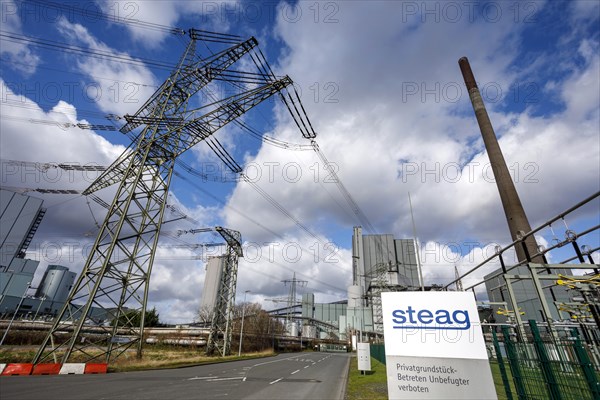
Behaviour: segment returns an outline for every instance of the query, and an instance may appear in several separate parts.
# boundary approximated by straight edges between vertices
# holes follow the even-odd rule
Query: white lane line
[[[246,381],[247,377],[245,377],[241,380],[244,382]]]
[[[229,377],[225,378],[219,378],[207,380],[211,382],[216,381],[236,380],[244,379],[243,378],[243,377]]]
[[[195,377],[187,379],[188,380],[199,380],[210,379],[219,378],[214,376],[210,376],[208,377]]]
[[[269,385],[271,385],[280,381],[284,378],[283,377],[281,378],[280,378],[269,383]]]
[[[297,370],[293,372],[292,371],[291,375],[295,374],[301,370]]]
[[[309,365],[308,365],[303,368],[305,369],[310,367],[310,365]]]
[[[301,356],[291,356],[293,357],[289,357],[281,359],[258,363],[253,365],[249,368],[253,368],[257,366],[260,366],[273,363],[285,361],[296,361],[297,358]]]

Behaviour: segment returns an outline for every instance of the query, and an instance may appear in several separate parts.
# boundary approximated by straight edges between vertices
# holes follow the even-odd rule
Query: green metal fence
[[[370,344],[370,350],[371,356],[383,364],[386,365],[385,347],[384,344]]]
[[[600,372],[600,348],[597,341],[583,341],[578,328],[572,327],[565,329],[550,329],[546,326],[540,328],[534,319],[524,326],[524,337],[518,337],[512,326],[496,326],[484,328],[491,355],[490,361],[493,366],[497,364],[499,375],[494,376],[499,399],[518,400],[600,400],[600,381],[598,373]],[[370,348],[372,357],[385,364],[385,350],[383,344],[371,344]],[[587,332],[586,338],[595,338]]]
[[[501,326],[501,338],[492,330],[492,336],[495,360],[498,364],[506,399],[533,400],[596,400],[600,400],[600,382],[598,376],[599,366],[594,357],[595,343],[583,343],[576,328],[557,330],[546,327],[541,330],[535,320],[531,320],[525,328],[525,337],[518,338],[509,326]]]

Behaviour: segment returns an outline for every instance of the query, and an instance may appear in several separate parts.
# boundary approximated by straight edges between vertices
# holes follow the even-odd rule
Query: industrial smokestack
[[[480,93],[468,60],[465,56],[458,61],[481,132],[497,185],[509,228],[511,236],[514,241],[520,238],[522,234],[531,231],[531,227],[529,223],[510,174]],[[538,252],[538,247],[534,236],[529,236],[525,241],[528,254],[532,256]],[[516,253],[519,261],[527,261],[527,256],[523,246],[516,246]],[[542,257],[537,256],[531,260],[537,263],[543,263]]]

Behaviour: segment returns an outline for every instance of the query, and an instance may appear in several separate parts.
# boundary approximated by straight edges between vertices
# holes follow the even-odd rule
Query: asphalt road
[[[17,399],[21,400],[54,399],[66,400],[103,399],[266,399],[343,399],[350,356],[344,353],[294,353],[267,358],[223,363],[176,369],[91,375],[16,376],[0,378],[0,399],[5,400]]]

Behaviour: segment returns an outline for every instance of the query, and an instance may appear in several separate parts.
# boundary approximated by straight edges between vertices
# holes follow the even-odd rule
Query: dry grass
[[[203,349],[171,348],[153,348],[145,349],[142,360],[136,358],[135,353],[124,354],[112,364],[109,367],[109,371],[120,372],[124,371],[143,370],[181,367],[238,360],[273,356],[275,353],[271,351],[267,351],[243,354],[240,358],[236,355],[232,355],[225,357],[208,357],[203,353]]]
[[[209,357],[204,354],[204,349],[169,346],[147,346],[144,350],[142,359],[137,359],[135,351],[129,351],[121,355],[119,358],[109,365],[109,372],[117,372],[154,369],[172,368],[246,359],[266,357],[276,355],[272,350],[267,351],[244,354],[240,357],[233,355],[225,357]],[[0,349],[0,363],[28,363],[32,361],[37,349],[32,348],[32,346],[13,346]],[[70,362],[78,362],[76,355]]]

